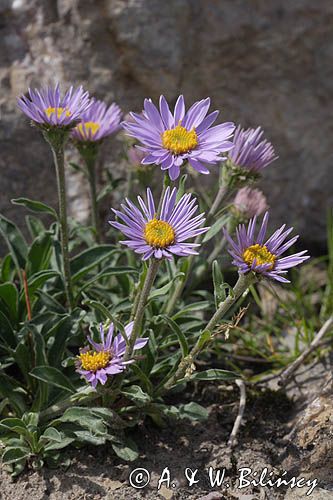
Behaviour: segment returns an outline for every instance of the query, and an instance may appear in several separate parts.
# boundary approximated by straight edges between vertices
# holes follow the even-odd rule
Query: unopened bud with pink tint
[[[131,164],[135,167],[137,167],[142,166],[141,162],[142,160],[145,156],[145,152],[141,151],[141,150],[134,146],[130,146],[127,152],[128,158]]]
[[[258,189],[254,189],[247,187],[242,187],[237,193],[233,202],[234,208],[244,217],[248,219],[260,215],[267,210],[268,207],[266,198],[264,194]]]

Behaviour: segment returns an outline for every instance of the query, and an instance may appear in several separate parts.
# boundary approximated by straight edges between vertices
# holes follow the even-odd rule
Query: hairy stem
[[[222,201],[224,200],[229,193],[229,186],[226,184],[224,184],[220,186],[212,205],[208,213],[207,220],[209,223],[211,218],[211,217],[215,215],[221,205]]]
[[[160,261],[156,259],[151,259],[150,263],[144,283],[139,298],[133,325],[132,333],[127,346],[124,359],[126,361],[131,357],[135,343],[139,335],[146,304],[148,297],[156,276],[160,263]]]
[[[56,145],[50,142],[56,170],[58,192],[59,210],[59,217],[61,237],[61,241],[65,287],[66,295],[69,306],[72,310],[73,304],[73,295],[71,277],[70,269],[69,246],[67,215],[66,185],[65,180],[64,157],[64,144],[60,143]]]
[[[175,287],[166,307],[165,312],[168,315],[172,314],[173,311],[184,289],[192,268],[195,256],[196,255],[191,255],[188,259],[188,265],[187,270],[184,277],[180,279]],[[223,200],[228,196],[229,192],[229,188],[228,184],[223,184],[225,185],[220,186],[212,205],[208,213],[206,222],[209,223],[219,208]],[[196,237],[195,242],[196,244],[201,243],[204,237],[204,234],[201,234]]]
[[[92,226],[94,227],[95,231],[96,242],[99,243],[101,242],[101,237],[99,217],[97,196],[96,181],[96,165],[95,158],[86,158],[86,162],[88,178],[90,190],[91,202],[91,212]]]

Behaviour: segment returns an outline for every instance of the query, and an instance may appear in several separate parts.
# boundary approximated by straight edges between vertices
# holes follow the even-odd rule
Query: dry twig
[[[293,374],[308,356],[318,347],[326,333],[328,332],[333,325],[333,316],[331,316],[324,324],[316,335],[311,343],[307,349],[292,363],[285,369],[280,373],[278,384],[282,387],[286,385]]]
[[[237,436],[242,420],[246,404],[246,389],[244,381],[240,379],[236,379],[236,383],[240,389],[240,400],[238,414],[234,423],[234,425],[228,441],[228,447],[233,448],[237,443]]]

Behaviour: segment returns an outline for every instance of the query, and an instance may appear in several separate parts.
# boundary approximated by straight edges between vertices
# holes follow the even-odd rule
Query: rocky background
[[[163,92],[170,101],[175,100],[179,93],[184,93],[188,104],[203,97],[211,96],[214,108],[222,109],[221,119],[239,122],[245,126],[262,125],[280,157],[267,171],[262,184],[277,223],[287,220],[297,228],[308,245],[324,249],[327,209],[333,205],[332,103],[333,75],[333,4],[331,0],[252,0],[44,0],[0,0],[0,173],[0,212],[22,225],[23,212],[9,204],[12,197],[25,196],[56,205],[56,189],[49,151],[43,140],[16,108],[16,96],[26,91],[27,87],[58,81],[65,85],[82,83],[93,94],[110,102],[116,100],[126,113],[129,109],[141,110],[143,97],[156,99]],[[69,181],[69,195],[73,216],[83,219],[87,216],[88,204],[82,179],[71,174]]]

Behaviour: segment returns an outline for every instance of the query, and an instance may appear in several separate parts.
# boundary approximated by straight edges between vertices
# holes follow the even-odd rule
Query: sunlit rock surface
[[[162,92],[172,101],[182,92],[189,102],[211,95],[213,107],[222,110],[221,119],[239,122],[245,126],[262,125],[280,157],[266,172],[262,185],[273,213],[273,224],[288,220],[288,224],[294,224],[306,242],[323,244],[324,240],[327,208],[333,204],[332,101],[333,3],[329,0],[314,3],[309,0],[298,2],[268,0],[250,3],[245,0],[171,0],[167,2],[156,0],[79,0],[0,0],[1,51],[0,56],[0,148],[0,212],[22,224],[22,212],[8,203],[11,197],[26,196],[56,205],[56,191],[50,154],[42,139],[16,108],[16,96],[29,87],[57,81],[84,85],[94,94],[110,102],[115,99],[126,112],[130,109],[140,110],[143,98],[150,96],[156,100]],[[87,215],[86,189],[80,178],[71,177],[69,195],[73,215],[82,219]],[[215,183],[216,177],[212,174],[208,180]],[[108,164],[113,159],[106,150]]]

